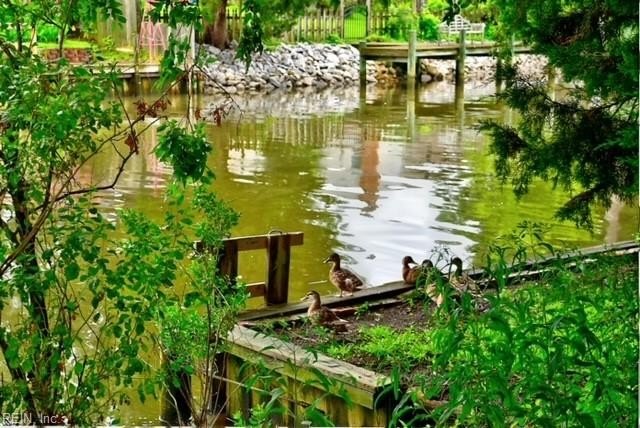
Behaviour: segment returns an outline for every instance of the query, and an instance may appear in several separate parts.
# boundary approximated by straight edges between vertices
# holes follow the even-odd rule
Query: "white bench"
[[[455,15],[453,20],[450,24],[444,23],[440,24],[439,28],[439,32],[448,36],[454,34],[458,34],[461,30],[465,30],[466,34],[479,34],[483,35],[485,30],[485,23],[472,23],[460,15]]]

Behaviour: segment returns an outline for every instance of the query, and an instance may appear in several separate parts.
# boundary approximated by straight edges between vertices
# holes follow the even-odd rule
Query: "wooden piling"
[[[417,34],[416,30],[410,30],[409,33],[408,51],[407,66],[407,85],[415,86],[416,75],[417,61],[416,52]]]
[[[466,51],[466,32],[464,29],[460,29],[459,44],[458,54],[456,59],[455,80],[456,86],[464,86],[464,74]]]
[[[361,90],[366,87],[367,82],[366,59],[364,55],[364,51],[366,47],[366,42],[360,42],[359,45],[359,50],[358,48],[360,54],[359,59],[359,77]]]
[[[265,301],[267,305],[287,304],[288,300],[288,289],[291,249],[290,236],[285,234],[278,235],[269,235],[267,247],[267,277],[265,289]]]

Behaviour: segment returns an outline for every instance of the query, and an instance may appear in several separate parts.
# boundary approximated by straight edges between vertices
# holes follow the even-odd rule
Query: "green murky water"
[[[312,287],[324,295],[335,292],[327,280],[327,266],[321,262],[333,250],[344,256],[346,264],[373,286],[400,279],[401,258],[408,254],[419,260],[430,255],[434,248],[445,245],[469,264],[480,263],[488,245],[496,236],[510,232],[524,219],[554,225],[548,239],[557,244],[576,247],[630,239],[638,227],[638,210],[616,204],[607,212],[596,212],[597,222],[594,234],[575,229],[572,223],[559,223],[551,216],[567,195],[545,183],[534,184],[529,195],[517,202],[509,187],[502,187],[492,174],[492,162],[488,154],[488,139],[475,129],[479,120],[492,118],[512,123],[514,115],[493,101],[494,86],[465,87],[465,98],[456,100],[454,87],[444,83],[419,89],[413,102],[408,102],[406,90],[369,90],[364,99],[356,88],[320,92],[241,97],[236,100],[244,112],[231,114],[219,128],[211,124],[207,132],[215,148],[210,163],[216,174],[215,190],[241,214],[240,224],[233,232],[234,236],[261,234],[274,230],[304,231],[304,245],[293,248],[290,300],[296,300]],[[101,203],[115,216],[119,207],[138,208],[159,219],[169,172],[151,153],[136,157],[115,190],[101,194]],[[263,281],[266,267],[264,251],[242,253],[239,270],[246,282]],[[134,407],[125,419],[157,421],[157,405]],[[116,167],[117,159],[103,159],[86,178],[94,182]],[[171,106],[175,110],[185,109],[185,98],[175,96]],[[203,96],[198,103],[204,107],[214,100]]]

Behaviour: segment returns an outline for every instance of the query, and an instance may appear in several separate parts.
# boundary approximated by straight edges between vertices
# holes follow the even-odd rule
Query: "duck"
[[[463,272],[462,264],[462,260],[458,257],[453,257],[450,264],[456,268],[454,272],[449,274],[449,281],[455,290],[461,293],[468,292],[472,294],[476,294],[481,292],[480,288],[474,280],[470,278],[466,272]]]
[[[450,264],[456,268],[454,272],[450,276],[449,281],[456,293],[461,295],[465,293],[469,293],[473,300],[476,309],[481,312],[485,312],[490,309],[491,306],[489,300],[484,297],[482,291],[477,283],[465,272],[463,272],[462,261],[459,257],[453,257]]]
[[[360,289],[363,285],[363,281],[355,274],[349,270],[341,267],[341,261],[340,256],[336,253],[332,253],[328,258],[324,260],[324,263],[332,263],[332,266],[329,272],[329,280],[340,292],[339,296],[342,297],[344,292],[348,292],[352,295],[356,291]]]
[[[312,324],[317,325],[336,328],[342,326],[344,327],[347,321],[339,318],[332,310],[327,307],[322,305],[320,296],[318,292],[314,290],[310,290],[301,300],[312,300],[311,304],[307,310],[307,314]]]
[[[422,266],[417,264],[411,256],[405,256],[402,260],[402,277],[405,283],[408,284],[415,285],[422,272]],[[413,264],[417,266],[410,267],[410,264]]]

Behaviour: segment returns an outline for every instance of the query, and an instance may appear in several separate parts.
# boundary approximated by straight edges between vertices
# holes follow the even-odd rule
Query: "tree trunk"
[[[226,11],[228,0],[221,0],[220,4],[217,11],[216,16],[215,22],[213,28],[210,28],[210,34],[211,44],[217,48],[221,49],[225,49],[228,45],[228,41]]]

